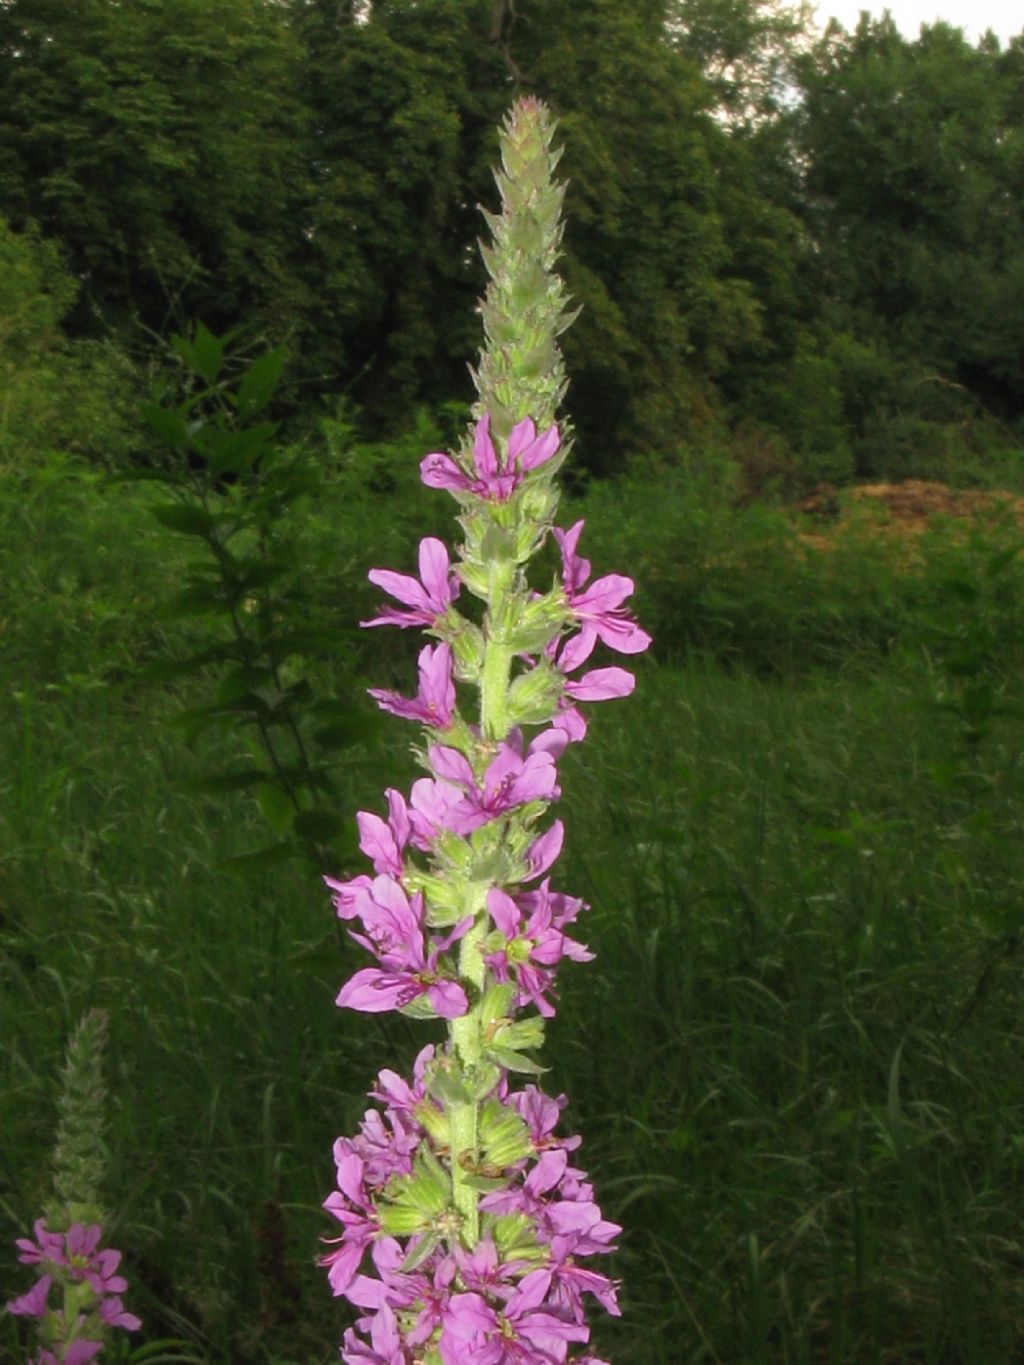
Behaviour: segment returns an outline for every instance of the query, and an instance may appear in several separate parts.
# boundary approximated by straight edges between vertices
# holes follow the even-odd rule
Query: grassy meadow
[[[563,970],[561,1010],[548,1038],[546,1089],[565,1092],[605,1214],[625,1227],[613,1272],[623,1279],[623,1319],[595,1316],[598,1353],[619,1365],[1004,1365],[1024,1358],[1024,989],[1022,985],[1024,588],[1011,523],[929,531],[909,551],[856,520],[827,548],[796,549],[781,509],[736,505],[718,484],[685,472],[582,494],[563,516],[587,515],[596,572],[635,572],[638,614],[657,639],[632,700],[592,708],[592,738],[563,761],[567,847],[557,884],[592,903],[581,933],[598,960]],[[314,866],[297,861],[246,873],[222,865],[264,841],[260,811],[245,792],[198,793],[189,782],[243,752],[247,736],[228,730],[186,740],[167,720],[207,695],[203,676],[154,682],[144,669],[181,652],[186,626],[160,613],[191,549],[151,518],[155,493],[53,457],[0,482],[1,644],[8,695],[0,716],[0,1086],[0,1281],[5,1299],[29,1283],[11,1248],[46,1198],[60,1061],[68,1031],[90,1005],[109,1010],[109,1240],[124,1249],[129,1306],[145,1320],[141,1340],[179,1339],[172,1357],[216,1365],[328,1365],[346,1321],[314,1259],[334,1225],[319,1208],[332,1183],[331,1142],[356,1126],[378,1068],[404,1065],[437,1027],[336,1011],[333,996],[361,957],[340,932]],[[333,499],[307,508],[310,597],[338,620],[339,658],[318,664],[323,685],[342,692],[383,680],[409,687],[416,641],[348,643],[371,563],[410,568],[416,536],[442,529],[429,494],[363,494],[339,477]],[[343,815],[381,807],[383,788],[412,778],[411,730],[395,720],[345,752],[336,772]],[[18,1360],[21,1326],[0,1318],[0,1357]]]

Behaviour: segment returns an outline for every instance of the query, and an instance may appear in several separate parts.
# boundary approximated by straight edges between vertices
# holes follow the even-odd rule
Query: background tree
[[[200,0],[164,0],[160,3],[87,0],[70,7],[57,0],[9,0],[0,9],[0,203],[16,230],[33,220],[45,235],[59,240],[81,288],[68,324],[74,334],[96,334],[109,325],[124,327],[131,319],[161,331],[172,312],[202,314],[213,326],[246,320],[280,332],[305,305],[304,287],[295,267],[303,242],[301,135],[304,115],[293,91],[299,51],[280,9],[257,0],[227,0],[213,8]]]
[[[878,22],[864,18],[852,35],[835,26],[798,65],[803,96],[797,142],[804,161],[805,215],[819,254],[816,279],[825,307],[860,348],[876,348],[889,381],[918,386],[921,412],[949,413],[949,397],[960,392],[1005,422],[1020,418],[1022,344],[1019,323],[1024,300],[1024,211],[1020,199],[1020,121],[1010,53],[1002,55],[993,39],[972,49],[959,32],[942,23],[923,28],[919,39],[910,43],[887,16]],[[847,415],[861,430],[869,414],[863,408]],[[881,395],[876,388],[868,403],[876,410]]]

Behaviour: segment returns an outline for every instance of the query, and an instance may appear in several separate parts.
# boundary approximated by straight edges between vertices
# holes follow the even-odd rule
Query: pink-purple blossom
[[[95,1340],[93,1334],[106,1327],[133,1332],[142,1326],[139,1318],[125,1309],[121,1296],[127,1288],[127,1281],[118,1272],[121,1252],[100,1246],[102,1231],[100,1224],[72,1223],[66,1232],[50,1231],[42,1218],[34,1222],[34,1238],[16,1239],[20,1263],[38,1266],[40,1275],[32,1289],[8,1302],[5,1308],[13,1315],[47,1319],[50,1343],[60,1342],[55,1351],[43,1347],[35,1359],[37,1365],[85,1365],[103,1348],[103,1340]],[[79,1311],[73,1321],[67,1321],[64,1308],[49,1305],[50,1290],[56,1285],[75,1286]]]
[[[355,893],[354,914],[363,921],[364,934],[351,931],[353,938],[377,957],[381,965],[357,971],[337,995],[337,1006],[374,1014],[404,1008],[423,995],[442,1018],[459,1018],[469,1007],[463,987],[440,973],[437,960],[471,927],[471,918],[464,919],[444,938],[427,947],[424,932],[422,895],[416,892],[411,899],[394,876],[382,874],[374,878],[371,886]]]
[[[490,916],[505,941],[503,946],[489,954],[485,959],[500,983],[512,979],[519,988],[518,1005],[533,1003],[543,1017],[552,1017],[556,1011],[547,996],[553,986],[554,968],[564,956],[580,962],[592,960],[593,954],[562,931],[560,925],[576,913],[558,918],[558,906],[545,881],[542,894],[533,893],[525,915],[521,905],[500,888],[492,888],[487,894],[487,905]]]
[[[400,608],[384,606],[377,617],[360,623],[364,627],[390,624],[402,627],[420,625],[432,628],[445,616],[449,607],[458,596],[460,585],[457,575],[452,572],[448,552],[442,541],[435,538],[423,538],[419,548],[419,579],[389,570],[373,569],[368,574],[369,580],[404,605]]]
[[[408,699],[392,691],[373,688],[367,690],[381,709],[401,717],[418,721],[425,726],[441,730],[451,726],[455,707],[455,687],[452,675],[452,657],[450,648],[445,642],[433,647],[426,645],[420,654],[418,663],[419,689],[416,698]]]
[[[451,456],[442,452],[429,453],[421,462],[421,479],[426,486],[458,493],[469,493],[499,502],[507,500],[522,481],[524,474],[538,468],[552,458],[559,448],[558,425],[554,425],[538,436],[533,419],[525,418],[514,426],[508,436],[506,460],[499,459],[490,431],[490,415],[485,413],[475,427],[473,453],[475,475],[471,475]]]
[[[621,604],[634,593],[634,581],[626,576],[614,574],[603,576],[586,588],[591,569],[591,563],[577,554],[577,547],[584,523],[581,519],[565,532],[555,527],[553,533],[561,550],[563,569],[563,587],[570,610],[580,627],[595,633],[606,645],[620,653],[633,654],[645,651],[651,642],[650,637],[633,619]]]
[[[547,748],[538,748],[536,741],[525,754],[514,739],[498,744],[496,755],[478,781],[465,755],[451,747],[432,745],[428,753],[432,768],[439,779],[462,790],[463,796],[447,813],[447,828],[460,835],[465,835],[516,807],[535,800],[548,801],[557,799],[559,794],[554,759]]]

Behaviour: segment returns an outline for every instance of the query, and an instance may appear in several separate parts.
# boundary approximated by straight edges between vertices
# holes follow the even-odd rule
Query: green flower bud
[[[66,1231],[73,1221],[88,1223],[105,1221],[105,1215],[99,1198],[106,1162],[104,1137],[106,1096],[102,1073],[103,1055],[107,1037],[107,1015],[101,1010],[92,1010],[84,1016],[69,1041],[58,1108],[59,1114],[57,1137],[53,1157],[55,1199],[44,1208],[47,1225],[54,1232]]]
[[[566,386],[564,362],[556,339],[571,320],[564,286],[554,271],[561,238],[561,208],[565,188],[553,179],[560,153],[551,149],[555,126],[546,107],[535,99],[518,100],[501,129],[502,170],[495,175],[501,199],[501,213],[485,215],[493,236],[493,245],[482,252],[490,279],[481,309],[486,341],[475,376],[479,397],[473,416],[490,412],[492,432],[505,439],[516,422],[529,415],[540,429],[552,425]],[[564,423],[561,428],[563,451],[570,444]]]
[[[532,1154],[533,1148],[527,1125],[515,1111],[495,1100],[491,1100],[483,1105],[480,1117],[480,1145],[484,1160],[493,1166],[504,1168]]]

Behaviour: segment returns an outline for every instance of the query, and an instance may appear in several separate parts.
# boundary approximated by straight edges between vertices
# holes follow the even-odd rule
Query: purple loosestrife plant
[[[83,1365],[100,1355],[112,1327],[135,1332],[141,1325],[139,1318],[126,1311],[121,1297],[128,1284],[118,1272],[121,1252],[101,1247],[103,1214],[98,1193],[103,1171],[104,1086],[102,1080],[102,1056],[106,1035],[106,1016],[96,1009],[85,1016],[69,1042],[60,1101],[60,1119],[54,1157],[54,1198],[34,1225],[34,1237],[16,1240],[21,1263],[35,1266],[38,1278],[32,1289],[5,1304],[9,1314],[37,1319],[40,1348],[30,1365]]]
[[[369,577],[396,601],[364,625],[420,626],[438,642],[421,649],[417,697],[373,690],[378,706],[424,726],[420,758],[426,772],[408,794],[387,790],[387,814],[358,813],[360,844],[375,872],[328,883],[354,939],[375,958],[341,989],[341,1007],[447,1020],[447,1043],[420,1052],[411,1082],[384,1070],[358,1134],[335,1143],[337,1188],[324,1203],[341,1228],[324,1260],[332,1290],[360,1310],[340,1353],[352,1365],[601,1365],[589,1351],[588,1300],[617,1315],[616,1285],[590,1261],[612,1251],[619,1228],[603,1218],[586,1174],[573,1163],[580,1140],[556,1134],[565,1098],[552,1099],[526,1078],[543,1072],[529,1054],[542,1045],[545,1019],[555,1014],[557,969],[563,960],[588,961],[592,955],[570,933],[586,905],[554,888],[548,875],[562,847],[563,826],[548,815],[559,794],[557,763],[567,746],[587,733],[578,705],[628,695],[634,676],[616,665],[580,672],[600,643],[623,655],[641,652],[650,640],[623,607],[634,585],[616,574],[589,583],[591,565],[577,554],[582,522],[564,531],[553,526],[558,497],[553,478],[569,447],[569,433],[555,418],[566,383],[557,338],[571,320],[556,272],[562,188],[554,183],[553,123],[542,103],[519,100],[502,128],[501,215],[488,216],[494,243],[482,249],[491,281],[481,308],[487,338],[478,369],[474,428],[458,451],[425,456],[421,479],[457,500],[463,537],[455,566],[440,540],[421,542],[419,578],[376,568]],[[545,594],[530,588],[525,567],[552,533],[561,551],[561,576]],[[461,590],[482,606],[457,610]],[[464,697],[479,699],[471,716]]]

